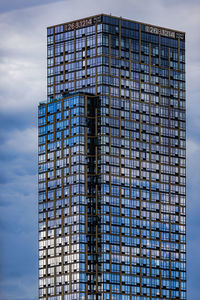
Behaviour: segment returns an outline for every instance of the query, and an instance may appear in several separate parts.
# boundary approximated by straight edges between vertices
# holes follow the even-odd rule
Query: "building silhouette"
[[[65,300],[78,299],[131,299],[135,300],[186,299],[186,263],[185,176],[185,33],[106,15],[99,15],[48,28],[48,56],[47,60],[48,80],[48,99],[39,105],[39,299]]]

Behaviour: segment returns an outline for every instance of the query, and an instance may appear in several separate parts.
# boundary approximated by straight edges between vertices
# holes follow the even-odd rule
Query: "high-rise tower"
[[[106,15],[100,15],[48,28],[48,100],[39,104],[39,299],[65,300],[72,299],[132,299],[137,300],[186,299],[186,252],[185,207],[185,33]]]

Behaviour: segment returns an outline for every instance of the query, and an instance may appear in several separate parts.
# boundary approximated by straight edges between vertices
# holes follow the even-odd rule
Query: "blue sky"
[[[56,24],[99,13],[106,13],[179,30],[186,31],[187,51],[187,186],[187,206],[188,296],[188,300],[199,300],[200,290],[199,280],[200,276],[200,220],[199,216],[200,210],[199,192],[200,182],[200,162],[199,158],[200,148],[200,86],[199,82],[200,76],[200,36],[199,32],[200,24],[200,4],[199,0],[111,0],[67,0],[63,1],[49,0],[9,0],[0,2],[0,71],[1,75],[0,88],[0,141],[0,164],[1,168],[0,179],[0,237],[1,241],[0,248],[1,253],[0,262],[0,299],[5,300],[37,300],[37,106],[38,102],[46,98],[46,26]]]

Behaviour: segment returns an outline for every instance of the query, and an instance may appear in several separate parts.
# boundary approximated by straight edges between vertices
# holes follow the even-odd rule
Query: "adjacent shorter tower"
[[[66,300],[87,299],[118,300],[150,300],[173,299],[186,300],[186,250],[185,205],[185,33],[105,15],[99,15],[48,28],[48,99],[39,105],[39,300]]]

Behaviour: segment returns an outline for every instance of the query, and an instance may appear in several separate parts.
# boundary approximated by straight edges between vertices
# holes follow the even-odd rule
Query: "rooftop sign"
[[[64,31],[68,31],[81,28],[92,25],[96,23],[102,22],[101,21],[101,16],[96,16],[98,17],[93,17],[76,21],[70,23],[64,24]]]
[[[175,38],[179,39],[184,40],[185,36],[184,33],[177,32],[162,28],[160,28],[152,26],[146,25],[145,27],[145,31],[149,33],[156,34],[167,37],[171,38]]]

